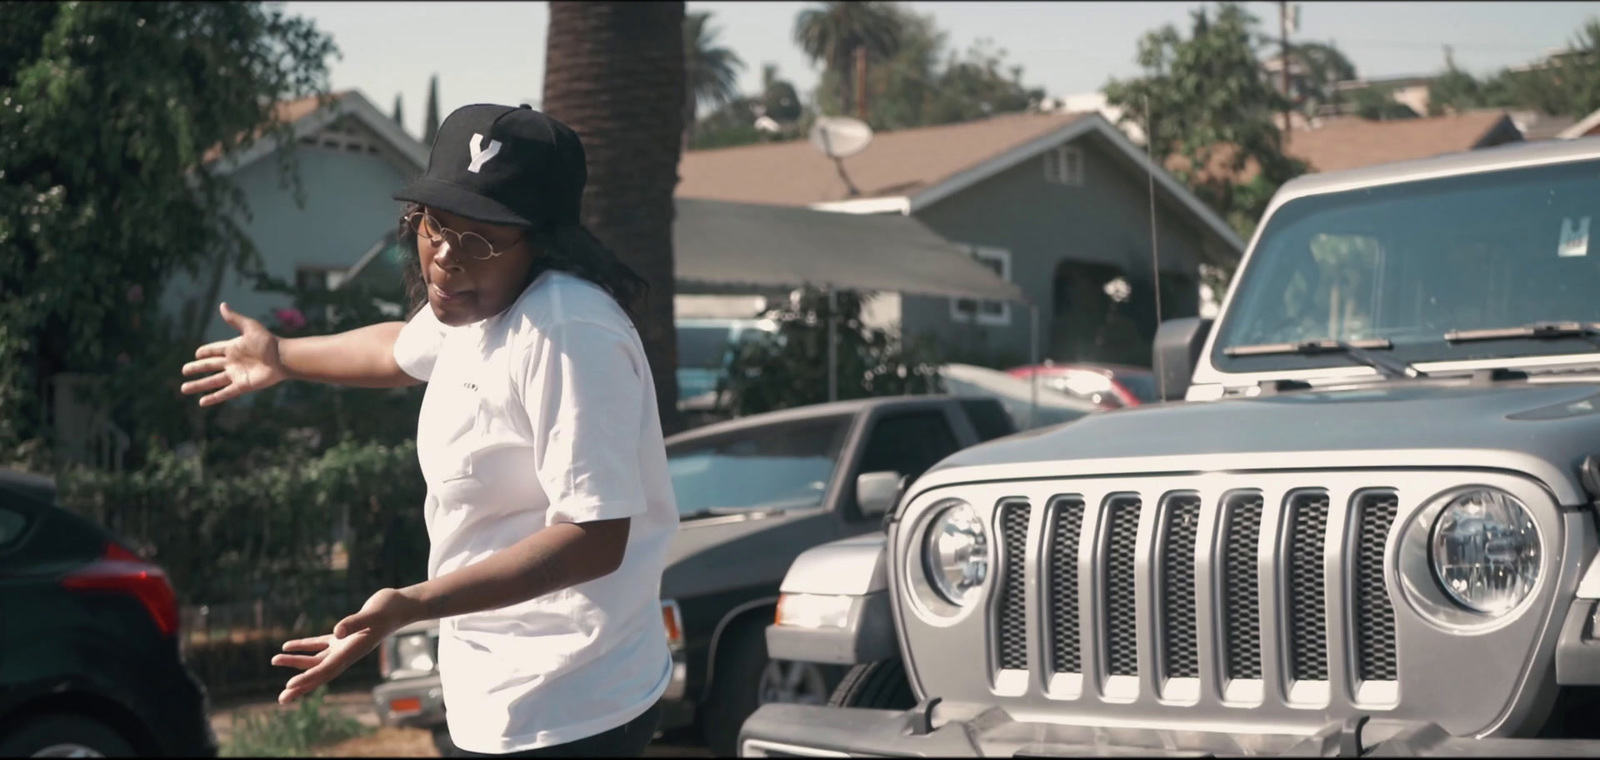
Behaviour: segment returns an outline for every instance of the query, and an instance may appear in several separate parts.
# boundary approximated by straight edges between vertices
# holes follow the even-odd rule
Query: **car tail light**
[[[145,561],[119,545],[111,543],[99,560],[64,577],[61,582],[64,587],[75,590],[113,592],[134,596],[142,603],[163,635],[174,635],[179,627],[179,611],[175,593],[162,568]]]

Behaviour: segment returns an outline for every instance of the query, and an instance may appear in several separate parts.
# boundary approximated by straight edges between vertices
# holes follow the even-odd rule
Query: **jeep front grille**
[[[1392,681],[1397,679],[1396,636],[1395,613],[1388,596],[1383,567],[1385,541],[1397,515],[1398,501],[1392,492],[1367,492],[1358,497],[1359,531],[1356,553],[1356,593],[1357,649],[1360,679],[1374,681]]]
[[[1142,503],[1138,497],[1113,496],[1108,502],[1109,519],[1104,554],[1106,561],[1104,576],[1106,580],[1105,633],[1109,674],[1115,676],[1134,676],[1138,674],[1136,611],[1136,543]]]
[[[1260,640],[1260,589],[1258,575],[1258,557],[1263,501],[1259,494],[1241,493],[1227,498],[1223,509],[1224,539],[1222,550],[1223,607],[1222,617],[1224,627],[1223,638],[1226,646],[1225,673],[1229,679],[1262,679]]]
[[[1024,669],[1027,663],[1025,614],[1026,608],[1025,586],[1026,582],[1023,564],[1020,560],[1024,556],[1030,511],[1029,504],[1020,502],[1010,502],[1001,507],[1001,516],[1004,557],[1014,559],[1006,563],[1001,589],[1000,618],[997,633],[1000,666],[1004,669]]]
[[[1053,645],[1051,652],[1051,664],[1053,673],[1076,673],[1081,671],[1079,602],[1078,585],[1078,551],[1085,506],[1081,498],[1065,498],[1057,501],[1051,510],[1046,585],[1049,602],[1049,623]]]
[[[1291,679],[1298,681],[1324,681],[1328,679],[1326,626],[1327,622],[1326,581],[1323,571],[1328,507],[1328,499],[1323,493],[1303,492],[1290,496],[1290,526],[1287,569],[1289,578],[1289,624]]]
[[[1030,504],[1017,498],[1001,503],[996,522],[1003,553],[994,631],[1000,670],[1027,670],[1029,647],[1041,643],[1051,676],[1081,674],[1085,662],[1100,661],[1104,676],[1139,676],[1139,576],[1147,577],[1152,587],[1156,680],[1200,678],[1200,641],[1214,639],[1220,643],[1220,675],[1233,682],[1263,679],[1263,659],[1272,651],[1282,652],[1285,679],[1294,682],[1326,682],[1344,658],[1329,658],[1329,620],[1345,620],[1356,647],[1352,681],[1394,681],[1397,677],[1396,623],[1384,570],[1384,548],[1399,506],[1393,490],[1359,490],[1352,500],[1349,526],[1330,522],[1329,495],[1324,489],[1291,489],[1284,503],[1281,527],[1263,525],[1263,495],[1248,489],[1232,489],[1217,502],[1215,534],[1201,531],[1201,517],[1210,515],[1198,493],[1181,491],[1151,494],[1111,493],[1092,506],[1077,494],[1051,498],[1038,535],[1030,533]],[[1028,631],[1025,557],[1038,556],[1040,614],[1038,623],[1048,640],[1039,643]],[[1333,614],[1346,595],[1329,595],[1327,554],[1350,549],[1347,584],[1351,609]],[[1261,619],[1262,568],[1281,571],[1279,621]],[[1216,609],[1203,616],[1200,607],[1213,597],[1200,587],[1199,561],[1211,565],[1217,586]],[[1098,633],[1099,657],[1087,657],[1081,625],[1087,620]],[[1148,551],[1138,548],[1142,519],[1156,519]],[[1091,570],[1092,596],[1081,595],[1081,558]],[[1213,636],[1201,637],[1202,620],[1210,620]],[[1158,498],[1154,511],[1144,508],[1149,498]],[[1092,534],[1085,532],[1086,521],[1097,527]],[[1215,535],[1203,545],[1201,535]]]
[[[1177,678],[1199,678],[1196,599],[1197,595],[1194,555],[1201,502],[1195,494],[1180,494],[1168,498],[1163,506],[1161,567],[1163,616],[1161,629],[1165,640],[1163,648],[1167,676]]]

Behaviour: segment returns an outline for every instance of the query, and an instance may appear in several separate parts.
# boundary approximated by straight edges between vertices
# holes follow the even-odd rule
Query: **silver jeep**
[[[894,501],[885,533],[814,548],[791,567],[768,643],[772,657],[854,666],[827,706],[765,705],[743,725],[744,756],[929,755],[1600,755],[1600,645],[1594,627],[1600,580],[1595,564],[1600,458],[1600,249],[1591,245],[1591,220],[1600,220],[1600,139],[1520,145],[1299,179],[1283,186],[1267,212],[1216,321],[1183,318],[1160,325],[1154,359],[1167,403],[1116,411],[970,448],[943,460]]]

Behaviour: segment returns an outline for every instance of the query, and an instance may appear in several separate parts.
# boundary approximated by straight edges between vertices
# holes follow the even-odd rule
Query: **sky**
[[[343,57],[330,62],[333,89],[359,89],[384,112],[391,112],[397,94],[402,97],[405,127],[420,136],[429,76],[438,73],[441,116],[462,105],[484,102],[539,104],[543,76],[547,10],[545,2],[316,2],[286,2],[286,11],[312,19],[340,47]],[[1478,75],[1533,61],[1572,40],[1585,20],[1600,17],[1600,2],[1304,2],[1300,14],[1300,29],[1290,39],[1335,42],[1365,78],[1432,73],[1443,68],[1444,46],[1451,45],[1458,65]],[[1199,2],[907,2],[914,11],[933,16],[954,49],[963,50],[984,37],[1008,53],[1008,61],[1023,67],[1023,82],[1057,96],[1096,92],[1111,78],[1137,76],[1140,72],[1132,57],[1141,34],[1172,22],[1186,33],[1189,15]],[[710,10],[721,41],[747,63],[740,84],[747,93],[759,89],[761,65],[770,62],[805,95],[820,76],[792,40],[792,26],[805,2],[688,2],[689,11]],[[1277,2],[1245,3],[1272,35],[1278,28]]]

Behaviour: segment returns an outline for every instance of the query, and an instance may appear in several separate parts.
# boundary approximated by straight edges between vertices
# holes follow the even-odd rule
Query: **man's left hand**
[[[280,704],[286,704],[313,691],[332,680],[361,658],[375,649],[385,637],[402,627],[422,618],[421,604],[393,589],[382,589],[369,598],[360,611],[339,621],[332,634],[287,642],[284,646],[284,653],[272,657],[272,665],[297,668],[303,671],[289,680],[279,698]]]

